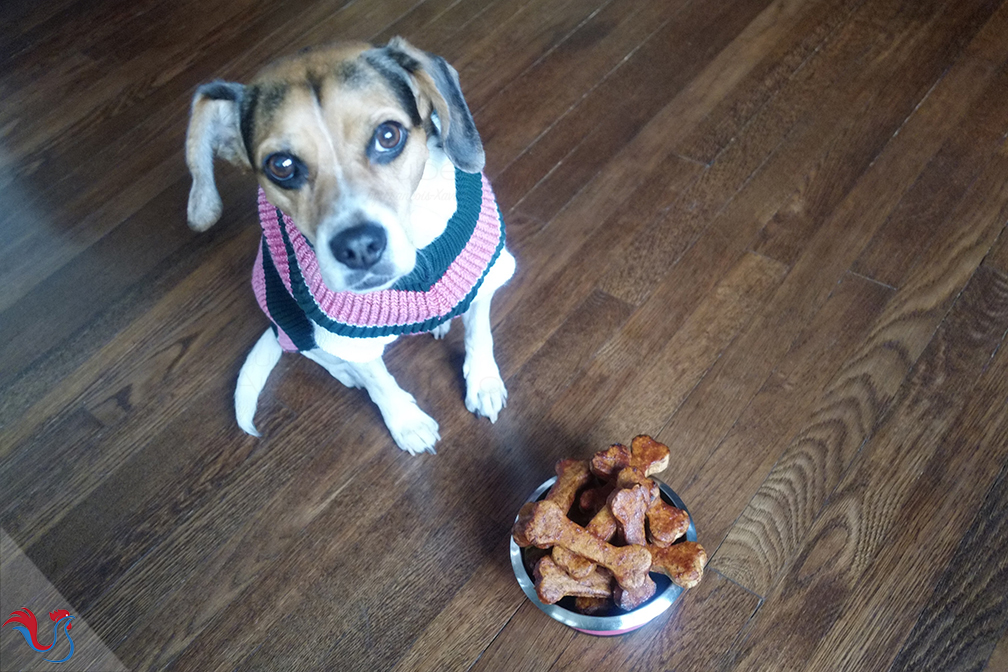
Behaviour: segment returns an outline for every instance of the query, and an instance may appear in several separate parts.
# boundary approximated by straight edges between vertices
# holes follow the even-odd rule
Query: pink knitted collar
[[[260,306],[273,323],[282,346],[288,350],[306,350],[316,347],[310,321],[338,335],[361,338],[426,332],[467,310],[486,273],[504,246],[503,222],[488,180],[482,175],[456,171],[457,208],[443,234],[418,254],[416,270],[389,289],[366,293],[332,292],[322,280],[314,250],[289,218],[266,200],[264,191],[259,189],[259,208],[263,239],[253,272],[253,286]]]

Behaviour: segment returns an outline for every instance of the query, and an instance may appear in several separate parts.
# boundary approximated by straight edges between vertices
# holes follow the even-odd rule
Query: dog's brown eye
[[[383,149],[390,150],[395,148],[400,143],[402,134],[400,126],[393,122],[385,122],[379,126],[376,132],[376,139],[378,143]]]
[[[308,178],[308,171],[304,163],[295,156],[285,152],[277,152],[266,157],[263,163],[263,171],[267,178],[278,186],[286,190],[295,190],[301,188],[306,182]]]
[[[289,180],[294,176],[296,169],[295,161],[291,156],[284,154],[273,154],[266,160],[265,167],[270,176],[281,181]]]
[[[373,160],[383,163],[393,160],[400,152],[404,146],[407,136],[407,131],[398,122],[388,121],[378,125],[375,130],[373,138],[373,145],[370,153]]]

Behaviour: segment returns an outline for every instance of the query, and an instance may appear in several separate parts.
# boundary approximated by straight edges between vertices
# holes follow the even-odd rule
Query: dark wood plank
[[[512,670],[519,672],[549,669],[551,661],[548,656],[543,656],[542,651],[550,651],[557,657],[577,634],[574,630],[564,625],[545,617],[530,601],[524,600],[514,616],[470,668],[474,672],[490,672],[498,670]]]
[[[959,226],[945,228],[945,240],[934,242],[919,270],[887,307],[863,345],[842,368],[743,513],[712,562],[721,571],[764,596],[803,540],[814,518],[863,442],[877,430],[913,362],[920,356],[941,320],[999,231],[1008,193],[1002,190],[1000,198],[992,198],[992,188],[1003,180],[1007,166],[1003,149],[953,213],[952,218]],[[959,216],[959,212],[970,212],[970,222]]]
[[[670,417],[727,348],[735,337],[764,306],[785,275],[786,268],[777,262],[752,254],[745,254],[674,332],[663,320],[648,324],[635,319],[594,362],[581,386],[593,396],[581,404],[565,398],[560,405],[576,408],[579,423],[588,416],[591,429],[587,437],[593,445],[605,446],[618,441],[627,442],[639,433],[657,435]],[[637,341],[650,330],[671,334],[663,348],[651,353]],[[620,382],[616,371],[634,372],[629,362],[643,355],[649,366]],[[591,406],[602,406],[604,410],[598,419],[583,412]],[[596,385],[598,378],[614,384]],[[646,311],[653,315],[661,311]]]
[[[542,341],[552,333],[568,313],[595,289],[600,268],[619,260],[622,247],[641,225],[660,215],[664,209],[699,173],[698,165],[659,151],[650,161],[634,153],[635,147],[628,147],[628,152],[612,171],[600,176],[593,189],[582,193],[556,218],[547,223],[526,219],[529,230],[514,242],[516,256],[521,260],[513,284],[535,289],[531,295],[504,293],[496,309],[498,315],[510,317],[497,325],[495,339],[517,364],[526,361]]]
[[[963,390],[972,388],[1008,328],[1008,285],[993,272],[981,272],[974,277],[914,367],[884,424],[855,460],[795,548],[786,557],[787,564],[772,585],[745,641],[740,643],[733,669],[764,669],[770,664],[782,669],[802,669],[817,652],[832,661],[861,659],[851,664],[873,668],[883,662],[870,657],[873,650],[864,640],[891,636],[892,627],[879,626],[876,617],[886,624],[885,602],[907,589],[896,585],[888,595],[871,585],[871,575],[883,556],[893,555],[907,563],[930,562],[931,553],[908,554],[907,549],[921,546],[921,534],[937,544],[943,535],[929,535],[901,522],[900,512],[907,511],[917,525],[942,525],[949,519],[938,512],[928,516],[926,503],[915,497],[914,485],[935,454],[938,440],[953,424],[966,399]],[[761,547],[773,542],[771,536],[753,536],[755,528],[743,520],[734,528]],[[915,566],[881,573],[896,583],[921,575]],[[989,484],[998,471],[980,456],[977,477]],[[844,610],[848,600],[862,597],[873,602],[872,608]],[[923,490],[940,500],[943,487],[925,482]],[[844,617],[873,632],[843,630]],[[1004,452],[1003,442],[986,440],[995,457]],[[859,643],[830,641],[833,634],[854,636]],[[887,539],[905,534],[905,543],[887,546]],[[805,471],[814,473],[823,467],[806,461]],[[867,582],[864,593],[856,591],[862,580]],[[786,632],[786,648],[779,644]],[[883,656],[893,648],[882,646]],[[717,553],[711,564],[719,567]],[[918,506],[926,513],[917,518]],[[934,472],[945,473],[940,464]],[[993,471],[985,478],[982,470]]]
[[[881,166],[871,161],[910,115],[967,42],[977,32],[993,8],[982,2],[960,6],[953,16],[943,16],[944,3],[898,5],[897,17],[887,31],[877,27],[872,19],[888,7],[886,3],[868,3],[838,37],[833,50],[797,74],[799,79],[752,120],[744,134],[713,163],[712,172],[722,163],[743,177],[738,188],[751,184],[749,194],[762,196],[753,203],[733,193],[724,194],[717,181],[699,183],[670,209],[666,220],[639,231],[621,268],[610,272],[602,287],[614,295],[635,303],[651,285],[654,269],[667,268],[707,226],[707,222],[727,204],[734,209],[721,215],[725,217],[740,217],[747,225],[753,215],[745,208],[759,208],[758,222],[766,222],[809,177],[806,170],[814,176],[817,162],[829,162],[829,154],[819,155],[842,130],[858,140],[839,151],[848,152],[855,165],[873,165],[876,174],[881,174]],[[964,77],[950,80],[966,89],[948,95],[977,96],[984,79]],[[944,134],[925,135],[926,142],[915,148],[914,156],[925,158]],[[835,216],[835,197],[821,199],[828,206],[822,214]],[[832,79],[832,85],[825,94],[817,89],[821,77]],[[862,174],[856,171],[842,176],[838,184]],[[918,48],[932,57],[927,62],[919,60]],[[906,29],[905,41],[896,40],[895,33]],[[889,157],[901,156],[902,149],[891,148]],[[916,165],[906,164],[899,174],[917,169]],[[929,120],[949,132],[939,118]],[[900,198],[902,190],[891,192],[890,198]],[[829,197],[830,186],[817,188]],[[796,114],[795,110],[810,110],[810,115]],[[959,116],[968,108],[956,107]],[[905,141],[896,135],[897,147]],[[769,197],[760,190],[773,189]],[[819,243],[831,238],[821,234]]]
[[[577,635],[550,670],[643,670],[716,669],[721,658],[759,604],[759,598],[715,572],[708,572],[699,586],[686,592],[677,604],[670,609],[671,615],[664,614],[653,622],[629,635],[617,638],[605,638]]]
[[[0,584],[4,588],[0,594],[0,609],[8,618],[15,610],[30,609],[38,616],[42,616],[57,605],[63,608],[70,604],[22,552],[12,538],[0,529]],[[125,672],[126,668],[118,661],[80,614],[75,613],[71,624],[74,649],[70,650],[70,644],[61,638],[59,642],[46,641],[45,621],[39,624],[38,634],[40,642],[50,643],[56,646],[48,652],[50,659],[56,660],[70,653],[74,665],[83,670],[100,670],[104,672]],[[39,668],[38,654],[26,645],[20,635],[0,640],[0,665],[6,670],[30,670]]]
[[[675,277],[663,286],[668,288],[671,293],[665,296],[656,297],[652,304],[656,309],[652,312],[665,313],[660,318],[665,325],[676,324],[673,320],[677,310],[689,311],[692,301],[706,289],[702,284],[698,287],[695,283],[705,283],[715,279],[729,267],[734,255],[725,253],[727,228],[725,234],[708,237],[705,243],[690,248],[690,263],[684,263],[675,273]],[[738,180],[739,185],[744,183],[747,173],[739,173],[735,166],[724,173],[725,180]],[[687,242],[676,242],[680,245],[688,245],[689,237],[665,234],[666,239]],[[639,319],[639,325],[649,325],[655,318],[643,313]],[[625,264],[621,255],[616,255],[617,263],[611,264],[618,269],[621,265],[630,268],[634,268],[633,264]],[[725,225],[736,229],[739,222],[727,219]],[[720,182],[712,181],[708,186],[712,193],[717,193],[714,189]],[[765,138],[765,134],[757,132],[753,135],[757,139]],[[645,247],[654,243],[651,239],[640,243]],[[663,268],[663,264],[656,263],[650,268]],[[667,306],[676,306],[670,315]],[[567,404],[572,408],[581,408],[575,404]],[[873,34],[868,44],[875,42]],[[752,226],[752,220],[748,220],[747,225]],[[631,347],[628,352],[635,352]],[[760,165],[758,161],[753,165]]]
[[[979,70],[989,67],[998,67],[1000,72],[967,115],[961,128],[955,131],[932,161],[932,165],[913,187],[913,191],[894,212],[891,218],[867,246],[853,266],[853,270],[893,286],[900,286],[928,244],[935,229],[946,219],[949,209],[956,201],[956,194],[962,193],[978,174],[980,169],[989,159],[991,148],[998,146],[1005,132],[1005,89],[1008,85],[1008,74],[1005,70],[1003,49],[998,49],[998,43],[986,36],[1001,33],[1008,28],[1008,9],[1001,7],[967,51],[968,64]],[[942,193],[950,194],[950,198],[935,198]]]
[[[762,380],[756,374],[769,371],[774,362],[769,354],[780,350],[783,341],[789,341],[794,326],[777,319],[769,319],[761,332],[746,333],[735,351],[720,360],[663,432],[670,442],[688,448],[702,461],[728,429]],[[981,108],[967,108],[961,124],[950,139],[929,162],[908,192],[902,196],[894,211],[897,215],[908,210],[944,213],[947,222],[949,211],[961,201],[967,185],[950,186],[947,181],[949,166],[945,152],[946,147],[960,142],[959,128],[965,129],[965,137],[976,138],[987,123],[988,113]],[[800,193],[806,197],[819,190],[825,192],[811,204],[799,197],[781,209],[789,212],[783,220],[810,222],[825,215],[835,203],[837,196],[825,199],[825,193],[838,193],[835,184],[844,180],[833,172],[823,173],[817,170]],[[991,142],[961,170],[975,174],[996,154],[999,143]],[[959,72],[965,73],[970,92],[976,90],[992,72],[985,68],[976,69],[972,61]],[[794,271],[818,275],[824,269],[805,265],[806,258]],[[987,89],[988,93],[999,89],[1001,81],[999,76]],[[817,234],[820,243],[830,240],[828,232]],[[811,228],[804,224],[796,228],[805,236]],[[798,285],[819,281],[807,275]],[[781,210],[766,227],[781,221]],[[773,239],[784,238],[782,229],[775,232]],[[890,260],[893,265],[902,257],[894,255]],[[839,145],[830,151],[845,153]],[[765,242],[771,240],[762,234],[757,238]],[[822,179],[834,184],[820,186]],[[776,316],[779,311],[773,310],[767,314]],[[791,237],[788,249],[796,239]],[[882,227],[890,226],[891,218]],[[912,126],[902,133],[912,132]],[[853,180],[849,173],[845,179]]]
[[[703,444],[690,441],[709,423],[723,420],[711,410],[723,402],[699,386],[686,402],[692,422],[684,421],[686,409],[681,409],[672,420],[657,436],[671,447],[677,457],[675,470],[667,473],[677,491],[691,509],[698,532],[713,553],[799,428],[839,369],[857,349],[892,295],[891,289],[855,276],[847,275],[763,385],[712,453],[704,452]]]
[[[995,648],[995,649],[984,668],[985,672],[999,672],[1008,668],[1008,630],[1005,630]]]
[[[0,235],[0,523],[54,590],[130,669],[771,669],[1006,669],[1003,591],[1005,284],[1008,274],[1008,3],[1003,0],[747,0],[743,2],[568,0],[316,0],[301,4],[179,0],[56,0],[0,5]],[[442,425],[439,453],[416,459],[397,451],[367,395],[343,387],[306,358],[283,357],[262,394],[256,420],[264,438],[248,438],[234,425],[231,395],[237,368],[265,325],[247,285],[256,232],[250,179],[222,168],[223,221],[203,236],[186,231],[182,142],[192,87],[215,77],[243,80],[276,55],[336,38],[385,40],[396,33],[456,64],[483,138],[519,273],[494,299],[495,346],[511,402],[494,426],[464,409],[463,336],[402,339],[386,353],[390,371]],[[704,582],[661,618],[625,638],[588,638],[552,622],[524,599],[506,559],[507,532],[522,501],[562,457],[581,456],[646,430],[671,444],[676,463],[662,475],[687,501],[712,559]],[[16,632],[2,629],[0,651],[24,646]]]
[[[614,68],[655,31],[679,11],[679,6],[644,5],[628,8],[612,1],[588,16],[576,30],[547,54],[533,64],[510,84],[498,90],[479,108],[474,112],[488,156],[492,158],[491,168],[507,165],[540,135],[546,132],[589,92],[599,85]]]
[[[1006,229],[1002,231],[987,257],[984,260],[984,265],[992,267],[1004,273],[1008,273],[1008,225]]]
[[[891,670],[954,670],[983,669],[984,664],[992,655],[1000,637],[1008,623],[1008,614],[1003,597],[1008,589],[1008,550],[1005,546],[1008,535],[1003,529],[1008,509],[1008,473],[1003,469],[941,578],[916,624],[896,658]],[[996,401],[989,408],[996,408]]]
[[[981,515],[985,492],[1008,457],[1008,448],[1003,440],[1008,422],[1008,405],[997,403],[1008,397],[1008,386],[996,379],[1005,377],[1004,351],[986,372],[930,458],[924,449],[918,459],[926,460],[919,478],[907,491],[907,501],[895,515],[894,524],[867,571],[844,603],[842,613],[826,638],[819,643],[813,662],[822,665],[829,661],[862,668],[888,667],[911,627],[912,620],[927,600],[929,586],[934,585],[974,514]],[[982,309],[990,315],[1008,303],[1008,278],[980,272],[976,281],[987,284]],[[956,652],[974,649],[966,634],[972,626],[964,618],[962,636],[944,640],[930,660],[933,669],[955,669],[938,662],[944,656],[956,657]],[[980,656],[973,668],[977,670],[993,648],[996,636],[1005,622],[1004,608],[994,612],[993,633],[987,633],[987,643],[977,642],[979,649],[965,655]],[[976,604],[969,610],[981,621],[991,614],[989,605]],[[1003,555],[998,556],[991,569],[1004,575]],[[979,568],[978,558],[971,558],[967,566]],[[992,595],[1003,594],[996,586]],[[1002,601],[992,598],[995,605]]]
[[[567,200],[556,196],[578,190],[609,160],[623,148],[647,123],[661,109],[724,48],[742,31],[743,27],[769,4],[769,0],[748,0],[734,3],[717,0],[702,4],[687,4],[680,15],[666,25],[634,52],[578,105],[572,114],[566,114],[499,175],[506,180],[520,184],[521,191],[526,191],[542,179],[533,213],[547,220],[564,205]],[[709,36],[701,45],[691,41],[689,37],[702,31]],[[526,203],[526,210],[532,210],[533,203]]]
[[[732,86],[724,87],[709,113],[690,132],[677,143],[677,150],[684,155],[709,165],[765,106],[783,91],[799,69],[810,67],[818,52],[837,39],[837,33],[864,3],[860,0],[840,0],[822,3],[816,2],[773,4],[748,26],[745,32],[754,32],[741,46],[745,50],[761,44],[765,47],[743,55],[728,54],[727,48],[718,58],[728,55],[731,61],[746,68],[737,74]]]

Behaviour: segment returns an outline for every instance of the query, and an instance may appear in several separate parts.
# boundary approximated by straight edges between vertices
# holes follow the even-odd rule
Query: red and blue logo
[[[49,613],[50,619],[54,622],[52,643],[47,646],[42,646],[39,642],[37,636],[38,627],[36,617],[30,609],[25,608],[11,613],[11,618],[4,622],[2,627],[14,622],[13,628],[21,633],[28,645],[37,652],[44,653],[53,649],[59,638],[61,627],[70,645],[70,652],[63,658],[58,660],[42,659],[48,662],[59,663],[66,662],[74,653],[74,643],[70,636],[71,622],[75,617],[63,608]]]

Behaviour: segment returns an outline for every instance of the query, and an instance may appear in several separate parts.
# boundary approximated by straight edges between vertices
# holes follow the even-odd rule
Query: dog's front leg
[[[349,387],[364,387],[373,401],[377,405],[394,440],[399,447],[413,455],[423,452],[434,453],[434,445],[440,439],[437,422],[419,408],[413,396],[399,386],[380,358],[364,363],[349,362],[335,357],[321,350],[314,350],[302,353],[321,365],[341,382]]]
[[[492,423],[496,422],[499,413],[506,404],[507,392],[494,356],[490,316],[490,308],[494,292],[514,274],[515,260],[505,249],[489,272],[468,310],[462,316],[465,332],[465,356],[463,371],[466,382],[466,406],[469,411],[489,418]]]

